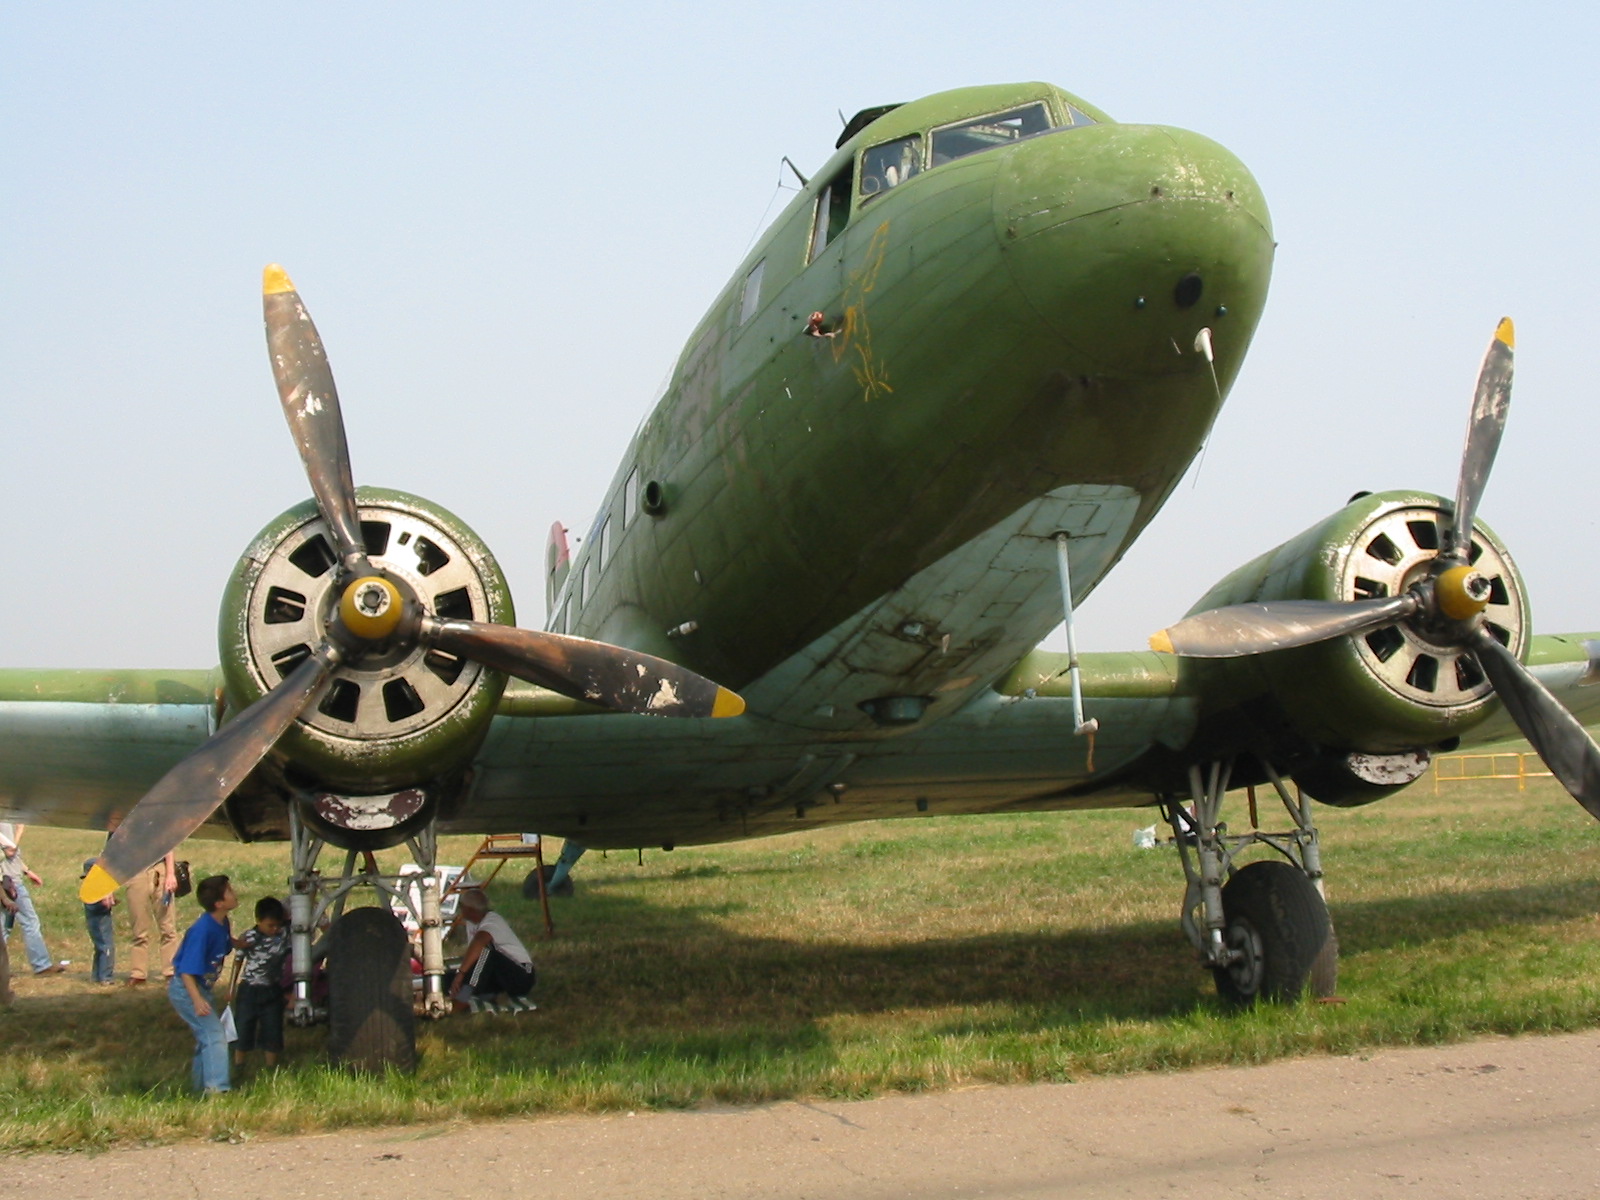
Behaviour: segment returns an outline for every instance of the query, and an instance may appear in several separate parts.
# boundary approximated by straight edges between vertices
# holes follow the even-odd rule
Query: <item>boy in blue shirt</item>
[[[194,1089],[210,1096],[231,1090],[228,1043],[211,992],[217,973],[232,944],[228,915],[239,903],[227,875],[204,878],[195,888],[196,898],[206,911],[187,929],[173,961],[174,975],[168,986],[169,1001],[196,1036],[196,1049],[191,1066]]]

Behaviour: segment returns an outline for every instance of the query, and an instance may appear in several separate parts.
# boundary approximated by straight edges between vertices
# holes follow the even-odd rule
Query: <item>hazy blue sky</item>
[[[1594,326],[1600,309],[1599,17],[1574,5],[1347,3],[1341,5],[924,3],[598,6],[350,4],[10,4],[0,18],[0,217],[3,504],[10,530],[0,607],[0,665],[201,666],[215,662],[216,604],[235,559],[258,528],[308,492],[271,384],[260,325],[259,270],[269,260],[285,262],[322,328],[340,383],[358,481],[414,490],[455,510],[485,537],[511,576],[525,624],[543,621],[540,558],[551,520],[584,530],[620,454],[691,328],[744,253],[778,184],[780,155],[814,170],[838,135],[838,113],[972,83],[1046,78],[1126,120],[1178,124],[1213,136],[1242,157],[1264,185],[1280,246],[1268,315],[1199,469],[1081,614],[1086,648],[1131,648],[1182,612],[1216,577],[1335,509],[1354,489],[1416,486],[1451,492],[1472,382],[1498,316],[1518,320],[1518,375],[1512,422],[1481,514],[1508,542],[1528,578],[1538,629],[1600,629],[1596,579]]]

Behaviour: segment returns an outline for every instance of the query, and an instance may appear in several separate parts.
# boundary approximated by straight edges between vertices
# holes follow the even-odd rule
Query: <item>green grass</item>
[[[548,943],[509,874],[492,895],[533,948],[540,969],[539,1012],[521,1017],[476,1017],[423,1026],[423,1066],[415,1078],[356,1079],[322,1062],[322,1030],[290,1030],[284,1069],[247,1078],[233,1095],[206,1103],[185,1092],[191,1039],[159,991],[94,990],[87,981],[88,944],[74,890],[80,862],[98,846],[95,836],[32,827],[23,846],[48,885],[36,893],[54,953],[75,960],[67,977],[17,980],[18,1005],[0,1021],[0,1151],[94,1147],[185,1138],[226,1138],[474,1116],[747,1103],[802,1096],[836,1097],[1261,1061],[1286,1056],[1600,1026],[1600,830],[1551,782],[1446,784],[1437,798],[1426,779],[1408,794],[1361,811],[1321,810],[1329,893],[1343,952],[1340,990],[1347,1003],[1224,1013],[1176,925],[1181,876],[1172,850],[1133,850],[1130,833],[1154,815],[1144,811],[943,819],[822,829],[741,845],[584,860],[577,899],[555,901],[558,936]],[[245,902],[283,887],[283,848],[190,843],[196,874],[231,873]],[[448,840],[441,861],[464,862],[473,841]]]

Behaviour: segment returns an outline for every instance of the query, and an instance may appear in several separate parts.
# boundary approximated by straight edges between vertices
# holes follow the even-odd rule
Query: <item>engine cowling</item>
[[[1499,701],[1473,656],[1457,641],[1431,640],[1426,622],[1411,619],[1364,635],[1338,637],[1304,647],[1236,659],[1190,660],[1185,669],[1197,672],[1208,711],[1245,711],[1283,760],[1305,764],[1305,790],[1335,803],[1358,803],[1382,793],[1362,788],[1360,798],[1328,783],[1342,775],[1326,765],[1347,755],[1404,755],[1446,746],[1486,718]],[[1427,576],[1450,521],[1451,503],[1427,493],[1388,492],[1359,497],[1324,521],[1228,574],[1191,609],[1192,614],[1234,604],[1293,599],[1349,601],[1400,594]],[[1505,546],[1479,521],[1472,538],[1471,562],[1490,582],[1491,592],[1484,619],[1490,632],[1520,658],[1525,653],[1529,622],[1526,589]]]
[[[483,740],[505,684],[505,675],[437,649],[396,637],[392,650],[380,645],[354,663],[338,666],[318,701],[305,711],[278,743],[269,762],[299,786],[370,797],[426,785],[464,767]],[[309,500],[278,516],[255,537],[241,558],[224,593],[219,621],[221,662],[227,707],[237,712],[261,697],[321,642],[341,591],[335,585],[335,556],[323,517]],[[402,492],[363,486],[356,494],[363,536],[372,566],[394,580],[426,614],[502,624],[515,623],[507,581],[486,546],[464,522],[440,506]]]

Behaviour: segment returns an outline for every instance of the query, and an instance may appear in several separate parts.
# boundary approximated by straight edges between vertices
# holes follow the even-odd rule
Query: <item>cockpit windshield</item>
[[[1039,102],[991,115],[969,120],[934,131],[931,136],[932,166],[938,166],[950,161],[986,150],[1011,144],[1055,128],[1045,103]]]
[[[922,139],[920,135],[912,135],[870,148],[863,153],[860,190],[864,201],[895,187],[920,171],[922,159]]]

